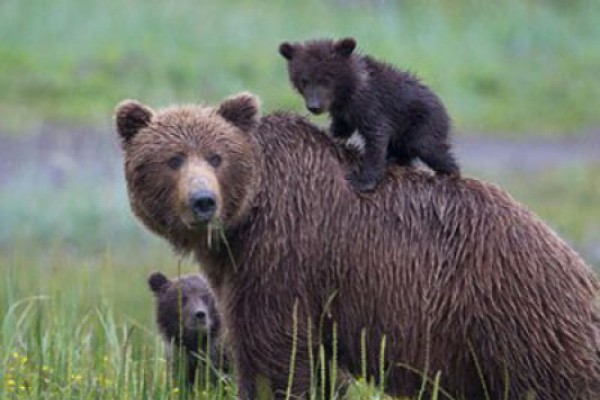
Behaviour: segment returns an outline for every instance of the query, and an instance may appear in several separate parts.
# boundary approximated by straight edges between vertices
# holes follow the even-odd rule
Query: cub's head
[[[348,95],[354,82],[352,54],[356,46],[356,41],[352,38],[346,38],[337,41],[331,40],[316,40],[303,43],[282,43],[279,47],[279,53],[287,60],[290,81],[296,90],[304,97],[306,107],[312,114],[320,114],[329,111],[333,101]]]
[[[213,294],[204,277],[199,274],[192,274],[169,280],[163,273],[156,272],[149,277],[148,282],[150,289],[154,294],[157,302],[157,311],[156,320],[160,330],[168,340],[175,338],[182,338],[188,340],[194,340],[198,335],[217,334],[220,327],[220,321],[216,308]]]
[[[116,128],[124,155],[126,178],[130,203],[135,214],[148,228],[170,241],[180,252],[191,252],[200,243],[206,243],[207,235],[216,227],[229,228],[240,222],[248,208],[258,184],[258,162],[256,145],[249,132],[257,126],[259,115],[259,104],[257,98],[247,92],[226,100],[217,107],[207,107],[198,105],[176,106],[157,111],[135,101],[123,101],[116,109]]]

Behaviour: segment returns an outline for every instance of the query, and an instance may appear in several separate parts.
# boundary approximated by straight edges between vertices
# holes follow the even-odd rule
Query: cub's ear
[[[356,46],[356,41],[353,37],[349,37],[347,38],[341,39],[337,41],[334,45],[334,51],[338,54],[343,56],[346,57],[350,56],[354,50]]]
[[[242,92],[227,99],[219,106],[217,113],[225,119],[242,130],[243,131],[247,131],[256,126],[260,117],[260,101],[256,96],[248,92]]]
[[[117,132],[121,138],[123,143],[126,143],[132,139],[139,131],[141,129],[149,125],[153,116],[153,110],[134,100],[125,100],[118,105],[115,110],[115,121]]]
[[[288,60],[290,60],[293,58],[294,54],[296,51],[296,46],[291,44],[287,42],[284,42],[280,44],[279,48],[279,52],[282,56]]]
[[[151,275],[148,280],[148,284],[151,291],[158,295],[163,292],[169,287],[171,283],[167,277],[160,272],[156,272]]]

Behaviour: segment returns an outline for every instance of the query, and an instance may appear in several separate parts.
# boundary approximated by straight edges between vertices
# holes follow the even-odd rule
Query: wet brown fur
[[[290,114],[277,113],[262,118],[257,126],[242,131],[225,120],[212,108],[197,107],[170,108],[157,114],[149,126],[123,142],[126,174],[133,211],[148,227],[171,242],[179,251],[193,254],[214,287],[218,305],[231,336],[241,398],[255,398],[257,378],[265,378],[280,398],[287,387],[295,317],[298,335],[292,394],[305,396],[310,386],[309,352],[316,356],[320,337],[330,357],[335,350],[340,368],[356,375],[361,372],[361,331],[365,332],[368,374],[378,379],[380,344],[385,334],[385,391],[397,395],[416,395],[422,385],[419,370],[431,377],[441,370],[441,386],[456,398],[483,399],[487,390],[491,398],[521,399],[532,389],[540,399],[594,399],[600,389],[600,313],[596,302],[600,287],[597,277],[581,258],[544,223],[500,189],[473,179],[433,176],[410,168],[390,167],[377,191],[365,196],[355,192],[345,178],[353,160],[349,152],[333,144],[322,131],[304,119]],[[215,171],[222,195],[225,244],[207,246],[206,228],[186,229],[173,202],[177,179],[161,161],[174,149],[199,154],[216,145],[237,150],[223,154],[223,163],[230,171]],[[337,327],[337,349],[332,349],[334,320]],[[159,193],[160,205],[147,199]]]

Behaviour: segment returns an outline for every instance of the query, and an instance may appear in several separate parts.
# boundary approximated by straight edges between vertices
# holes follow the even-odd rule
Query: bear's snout
[[[320,106],[319,105],[311,104],[309,105],[307,105],[307,109],[313,114],[318,115],[322,113],[323,112]]]
[[[211,220],[215,213],[217,209],[217,202],[216,195],[214,192],[207,190],[200,190],[191,194],[189,201],[191,210],[192,210],[196,219],[200,222],[207,222]]]
[[[204,322],[206,319],[206,312],[204,310],[200,310],[195,313],[196,318],[201,322]]]
[[[324,110],[322,105],[319,99],[317,98],[308,98],[306,102],[306,107],[312,114],[317,115],[321,114]]]

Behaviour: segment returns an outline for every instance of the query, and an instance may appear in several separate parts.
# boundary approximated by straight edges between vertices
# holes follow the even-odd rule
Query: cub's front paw
[[[354,171],[347,175],[347,178],[355,189],[360,192],[366,192],[374,190],[378,182],[376,178],[368,175],[359,173]]]

